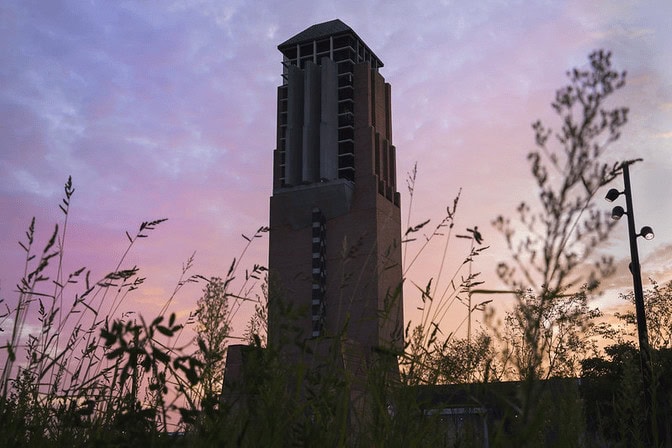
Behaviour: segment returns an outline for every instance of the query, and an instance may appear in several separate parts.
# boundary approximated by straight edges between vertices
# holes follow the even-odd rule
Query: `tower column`
[[[278,89],[278,136],[274,159],[274,187],[270,202],[269,276],[270,280],[269,313],[269,345],[278,349],[288,362],[315,364],[317,357],[329,353],[355,377],[364,374],[364,368],[380,349],[403,349],[403,299],[401,293],[401,225],[399,195],[396,189],[396,152],[391,139],[391,89],[379,72],[383,64],[354,31],[338,19],[312,26],[278,46],[283,55],[283,83]],[[333,348],[328,350],[301,351],[297,347],[305,345]]]

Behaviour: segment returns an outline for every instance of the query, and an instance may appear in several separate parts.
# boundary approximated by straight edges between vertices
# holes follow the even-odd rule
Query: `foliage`
[[[619,342],[605,348],[605,356],[596,356],[582,361],[582,395],[585,401],[589,437],[604,445],[613,446],[648,446],[645,442],[647,437],[645,414],[643,404],[643,390],[639,351],[632,342]],[[660,444],[671,438],[672,433],[668,423],[672,410],[671,404],[672,394],[672,349],[668,348],[652,349],[652,368],[654,375],[654,409],[658,419],[658,428],[661,432],[656,435]]]
[[[153,437],[159,431],[167,431],[167,412],[174,408],[174,403],[166,402],[169,384],[192,384],[199,375],[197,360],[183,354],[169,342],[181,328],[172,315],[166,323],[161,315],[148,323],[130,311],[117,318],[112,318],[131,292],[139,288],[144,281],[137,267],[121,268],[126,256],[139,239],[144,238],[166,219],[143,222],[134,236],[127,232],[128,245],[114,271],[94,283],[87,268],[81,268],[65,277],[62,272],[64,248],[71,199],[75,190],[69,178],[60,208],[64,216],[63,226],[57,226],[41,252],[35,252],[35,218],[31,222],[24,241],[18,243],[26,253],[25,274],[17,286],[17,301],[7,306],[0,322],[0,327],[10,326],[11,332],[2,346],[4,364],[0,381],[0,419],[7,444],[34,446],[49,443],[57,445],[114,444],[125,438],[136,437],[138,441]],[[187,283],[196,279],[185,276],[191,264],[191,258],[183,271],[173,296]],[[80,292],[71,290],[81,285]],[[28,331],[34,324],[38,329]],[[37,316],[36,324],[30,316]]]
[[[581,360],[598,351],[595,340],[591,338],[595,333],[593,320],[601,315],[599,310],[591,308],[587,302],[587,293],[584,289],[577,293],[564,295],[554,299],[553,306],[545,306],[532,292],[525,293],[514,310],[506,314],[503,328],[500,333],[500,339],[503,344],[504,363],[513,367],[512,373],[514,378],[521,380],[528,378],[548,379],[555,376],[566,377],[575,377],[579,371]]]
[[[402,239],[405,245],[404,258],[404,278],[430,244],[436,241],[443,243],[443,255],[435,276],[429,279],[424,288],[412,281],[413,288],[420,294],[421,304],[417,307],[423,313],[420,321],[412,327],[410,321],[406,329],[404,354],[401,358],[402,378],[406,384],[440,384],[465,382],[479,378],[485,382],[499,378],[499,373],[494,364],[492,339],[483,332],[479,333],[472,343],[471,330],[472,313],[484,310],[491,300],[472,303],[472,290],[483,283],[480,279],[480,272],[473,272],[472,267],[477,257],[487,250],[489,246],[483,246],[483,235],[478,231],[478,227],[467,228],[465,234],[453,234],[456,214],[461,194],[461,189],[446,209],[446,214],[433,229],[429,219],[415,225],[410,224],[411,215],[409,206],[407,229]],[[469,251],[462,261],[445,281],[445,263],[453,237],[471,241]],[[454,305],[463,305],[466,309],[466,316],[458,327],[448,334],[441,332],[445,317],[455,313]],[[417,175],[416,163],[406,178],[411,205],[413,200]],[[411,251],[410,243],[420,241],[420,246],[407,264],[406,259]],[[454,334],[467,322],[467,338],[457,338]],[[431,229],[430,233],[422,234],[427,228]]]
[[[628,109],[624,107],[609,109],[606,104],[608,98],[625,85],[625,72],[619,73],[612,69],[610,52],[599,50],[589,54],[589,68],[583,69],[576,68],[568,72],[569,84],[557,91],[552,106],[562,123],[560,130],[554,134],[560,150],[553,150],[548,143],[553,131],[538,121],[533,124],[537,149],[528,154],[532,174],[539,190],[540,207],[536,210],[528,203],[522,201],[518,208],[518,226],[501,216],[494,221],[495,226],[504,236],[512,255],[512,263],[503,262],[497,267],[500,278],[517,290],[523,291],[535,287],[543,301],[567,293],[568,288],[586,284],[590,290],[595,288],[600,275],[609,271],[609,259],[599,260],[587,276],[577,275],[574,269],[590,257],[601,242],[605,240],[613,226],[606,213],[597,211],[592,200],[597,190],[615,179],[615,166],[602,161],[605,152],[620,136],[621,128],[626,124]]]
[[[203,369],[199,384],[190,391],[192,402],[200,403],[205,407],[217,407],[222,388],[224,377],[225,359],[227,343],[233,326],[233,319],[244,303],[250,302],[249,296],[256,287],[266,269],[263,265],[255,264],[251,270],[246,270],[244,277],[239,285],[235,283],[241,260],[253,242],[262,237],[264,233],[268,232],[268,227],[262,226],[250,237],[243,234],[243,239],[247,242],[238,258],[234,258],[224,279],[220,277],[212,277],[208,279],[198,276],[207,282],[202,295],[197,302],[197,310],[189,317],[194,318],[197,344],[198,348],[195,355],[203,365]]]
[[[453,384],[486,383],[501,380],[503,373],[499,369],[496,350],[491,336],[481,330],[469,340],[462,338],[451,338],[436,346],[436,353],[431,358],[431,369],[436,375],[429,384]]]
[[[264,348],[267,344],[268,324],[268,278],[266,278],[264,283],[261,286],[261,295],[257,295],[257,299],[254,308],[254,312],[249,321],[248,322],[244,335],[244,339],[251,345],[257,344]]]
[[[231,330],[229,319],[228,297],[226,288],[230,282],[231,277],[227,278],[227,283],[218,277],[211,277],[203,290],[203,295],[197,303],[195,332],[196,330],[200,350],[199,354],[203,364],[203,371],[201,379],[201,384],[204,398],[210,398],[218,396],[221,391],[224,369],[224,357],[226,349],[226,342]]]
[[[593,260],[601,243],[607,239],[613,226],[607,213],[598,211],[593,200],[597,191],[615,178],[617,165],[606,163],[603,159],[609,146],[617,140],[627,120],[628,109],[623,107],[609,108],[610,97],[625,85],[625,72],[618,73],[611,66],[611,53],[600,50],[590,53],[588,66],[567,71],[569,83],[558,90],[551,105],[561,124],[557,132],[539,121],[533,123],[536,149],[527,154],[531,173],[539,193],[536,206],[523,200],[518,207],[516,221],[499,215],[493,222],[494,227],[504,236],[512,260],[500,262],[496,273],[517,297],[514,308],[505,315],[502,326],[495,330],[502,348],[501,370],[521,382],[521,394],[510,403],[517,416],[516,424],[503,433],[510,444],[518,446],[550,445],[547,429],[539,433],[536,428],[548,428],[544,421],[554,419],[557,425],[553,443],[575,444],[579,441],[562,440],[570,427],[583,420],[576,398],[566,402],[571,410],[559,415],[545,404],[549,397],[549,380],[559,377],[572,378],[579,374],[581,361],[598,351],[594,341],[595,325],[593,320],[602,314],[588,303],[597,289],[600,279],[613,271],[612,260],[606,256]],[[544,439],[535,438],[544,432]]]
[[[651,279],[652,287],[644,291],[645,304],[645,312],[649,335],[649,343],[652,349],[672,348],[672,281],[662,285]],[[632,309],[623,313],[617,313],[616,316],[624,322],[629,328],[627,335],[634,337],[637,324],[635,313]],[[632,304],[635,304],[634,292],[632,291],[621,297]]]
[[[588,306],[588,296],[597,288],[600,278],[612,271],[612,260],[603,256],[590,268],[587,263],[613,227],[606,213],[596,210],[593,199],[598,189],[612,181],[616,175],[614,167],[602,161],[606,149],[620,137],[621,128],[627,121],[627,107],[609,109],[606,104],[609,97],[625,85],[625,72],[619,73],[611,68],[611,53],[600,50],[590,54],[588,68],[568,71],[569,84],[559,89],[551,105],[562,123],[559,131],[554,134],[558,149],[554,150],[550,145],[552,130],[538,121],[533,124],[537,149],[528,155],[532,173],[539,191],[539,207],[535,208],[523,201],[518,208],[518,223],[500,216],[493,223],[498,231],[504,236],[511,254],[512,262],[501,262],[498,267],[498,276],[517,293],[519,299],[515,309],[505,319],[504,340],[520,377],[574,376],[578,373],[577,355],[586,353],[591,347],[590,335],[585,332],[589,320],[600,313]]]
[[[583,391],[589,416],[589,430],[615,446],[645,446],[647,438],[640,353],[634,342],[636,338],[636,318],[633,310],[615,314],[624,325],[606,325],[602,332],[606,340],[610,339],[614,342],[605,348],[605,356],[595,356],[582,361],[582,375],[586,380]],[[652,286],[643,292],[651,350],[652,392],[653,415],[658,419],[656,436],[659,442],[672,438],[668,422],[672,411],[672,380],[672,345],[670,341],[672,320],[672,281],[662,285],[651,279]],[[634,292],[620,297],[634,305]]]

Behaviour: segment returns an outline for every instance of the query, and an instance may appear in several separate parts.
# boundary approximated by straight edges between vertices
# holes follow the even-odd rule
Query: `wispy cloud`
[[[509,213],[520,199],[533,196],[524,159],[533,142],[529,125],[535,118],[553,119],[549,104],[568,67],[585,63],[588,51],[602,47],[613,49],[616,66],[629,70],[633,91],[619,99],[630,104],[632,128],[625,135],[617,156],[632,157],[634,151],[648,151],[646,176],[632,176],[641,192],[655,182],[661,198],[672,195],[664,168],[670,152],[669,114],[671,106],[669,27],[658,18],[668,2],[635,7],[628,2],[599,2],[599,7],[575,1],[551,2],[498,1],[460,2],[263,1],[176,0],[168,2],[100,2],[8,0],[0,8],[0,193],[0,252],[0,278],[5,293],[20,271],[21,261],[16,242],[34,214],[44,230],[61,218],[58,208],[63,182],[72,174],[77,188],[74,200],[69,254],[103,273],[124,245],[124,232],[143,220],[167,216],[171,219],[140,249],[137,258],[157,282],[149,287],[152,292],[172,289],[170,278],[195,249],[199,271],[207,275],[223,271],[240,244],[240,234],[267,223],[272,151],[275,145],[276,89],[282,78],[277,44],[314,23],[339,17],[349,24],[386,63],[381,72],[392,85],[394,134],[400,179],[417,160],[421,167],[415,216],[432,215],[446,206],[459,187],[464,187],[462,208],[465,226],[478,224],[487,234],[490,220],[499,213]],[[661,226],[654,244],[660,244],[660,257],[650,262],[664,267],[664,248],[670,248],[672,238]],[[492,232],[492,260],[505,256]],[[254,255],[263,264],[266,252],[263,241]],[[670,223],[672,212],[665,209],[657,220]],[[494,266],[483,266],[483,271],[494,272]]]

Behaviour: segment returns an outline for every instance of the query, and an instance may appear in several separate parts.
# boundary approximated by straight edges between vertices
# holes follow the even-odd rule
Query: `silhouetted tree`
[[[230,321],[228,300],[227,283],[218,277],[211,277],[204,289],[203,296],[197,301],[196,322],[196,330],[199,348],[199,354],[202,359],[203,367],[201,381],[204,399],[211,399],[217,396],[221,390],[225,363],[224,357],[226,348],[225,343],[230,331]]]
[[[643,388],[638,348],[631,342],[621,342],[605,347],[605,355],[588,358],[582,361],[582,371],[581,394],[585,404],[586,416],[590,443],[605,446],[644,446],[645,415],[641,397]],[[652,368],[654,372],[656,405],[656,409],[662,431],[660,440],[670,439],[669,419],[672,415],[672,381],[672,349],[668,348],[652,349]]]
[[[582,365],[582,373],[586,380],[583,394],[585,398],[587,407],[594,415],[598,415],[600,419],[591,418],[590,421],[593,432],[607,438],[627,441],[627,446],[642,444],[645,412],[642,406],[642,378],[639,371],[640,359],[633,341],[637,340],[637,321],[633,309],[623,313],[614,314],[626,325],[622,326],[608,325],[604,332],[605,338],[611,338],[615,343],[605,348],[606,356],[588,359]],[[666,441],[668,447],[672,442],[672,431],[668,425],[672,415],[672,348],[672,281],[662,285],[652,279],[652,286],[644,291],[644,298],[651,351],[652,391],[652,403],[654,414],[657,419],[657,437],[659,442]],[[634,304],[634,293],[631,292],[620,297]]]
[[[557,91],[551,105],[561,123],[556,131],[539,121],[533,123],[536,147],[527,157],[538,192],[538,203],[521,202],[517,209],[517,219],[513,220],[500,216],[492,223],[504,237],[511,255],[510,261],[500,262],[496,270],[499,276],[516,294],[518,299],[513,310],[506,314],[503,328],[497,330],[504,347],[502,360],[504,369],[523,381],[519,395],[510,408],[516,419],[516,430],[506,436],[509,443],[516,446],[535,446],[542,439],[547,447],[554,437],[548,423],[552,423],[568,444],[579,444],[581,405],[577,394],[567,398],[567,409],[558,416],[545,402],[550,382],[535,381],[555,377],[573,377],[579,374],[581,360],[597,349],[590,337],[594,317],[600,313],[589,306],[589,298],[596,289],[601,278],[613,271],[612,260],[606,257],[590,262],[599,244],[606,240],[613,226],[608,214],[597,209],[593,200],[597,191],[615,178],[617,165],[604,162],[603,157],[610,145],[620,137],[621,129],[627,122],[628,109],[624,107],[609,108],[606,100],[625,85],[625,72],[616,72],[611,66],[611,53],[599,49],[590,54],[588,67],[573,69],[567,72],[569,83]]]
[[[268,277],[261,286],[261,294],[257,296],[253,314],[249,320],[244,334],[244,338],[248,344],[265,347],[267,343],[268,325]]]
[[[561,128],[555,132],[540,121],[533,123],[537,149],[528,154],[532,174],[539,190],[537,206],[523,201],[517,209],[518,217],[516,221],[500,216],[492,223],[504,236],[511,254],[511,260],[498,264],[498,276],[518,293],[519,300],[514,310],[507,316],[504,337],[510,357],[522,377],[533,377],[576,374],[579,365],[573,355],[585,351],[589,341],[581,336],[589,325],[587,319],[598,314],[589,308],[587,301],[590,294],[598,286],[600,278],[612,271],[611,259],[604,257],[590,265],[588,261],[598,247],[608,236],[612,226],[607,214],[596,209],[593,200],[597,190],[615,179],[615,166],[602,161],[607,148],[620,137],[621,128],[627,121],[628,109],[624,107],[608,108],[606,104],[608,98],[625,85],[625,72],[617,72],[611,66],[611,52],[600,50],[590,54],[588,67],[571,69],[567,74],[570,83],[559,89],[551,105],[561,121]]]
[[[651,280],[652,286],[644,292],[646,317],[647,322],[650,346],[654,349],[672,349],[672,281],[662,285],[658,284],[655,280]],[[617,313],[616,316],[626,323],[629,328],[628,335],[634,337],[637,324],[634,308],[624,313]],[[634,305],[634,292],[631,292],[621,297]]]

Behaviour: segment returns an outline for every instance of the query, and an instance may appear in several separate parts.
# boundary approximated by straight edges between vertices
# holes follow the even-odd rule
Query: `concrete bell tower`
[[[273,193],[270,199],[269,296],[269,346],[278,348],[288,361],[314,363],[315,350],[304,351],[299,348],[308,344],[329,345],[343,367],[356,375],[372,360],[375,353],[392,353],[403,348],[403,320],[400,199],[396,179],[396,150],[392,143],[391,88],[378,71],[384,64],[351,28],[338,19],[312,26],[277,46],[283,56],[282,84],[277,89],[277,141],[273,165]]]

